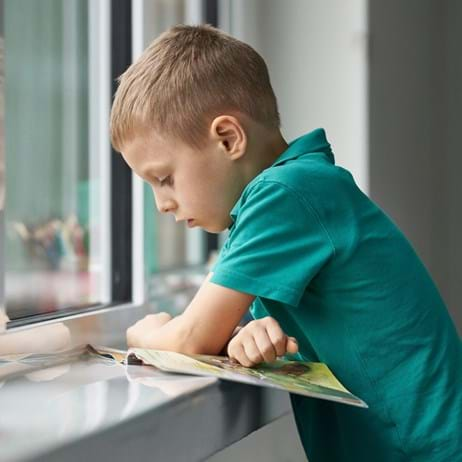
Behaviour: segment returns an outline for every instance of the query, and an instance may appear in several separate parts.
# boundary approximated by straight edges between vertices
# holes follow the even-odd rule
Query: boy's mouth
[[[187,225],[190,229],[191,228],[195,226],[194,224],[194,220],[192,219],[188,219],[187,221]]]

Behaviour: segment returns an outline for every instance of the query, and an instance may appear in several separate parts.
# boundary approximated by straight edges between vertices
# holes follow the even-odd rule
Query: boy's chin
[[[218,234],[227,229],[227,227],[201,227],[203,230],[209,233],[214,234]]]
[[[231,220],[229,224],[224,223],[208,225],[206,226],[201,226],[202,229],[207,232],[213,234],[218,234],[224,231],[226,231],[231,223]]]

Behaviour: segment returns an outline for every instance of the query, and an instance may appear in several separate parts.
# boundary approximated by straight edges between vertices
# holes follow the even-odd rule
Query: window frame
[[[5,168],[5,158],[4,127],[0,126],[0,134],[4,134],[0,138],[0,334],[6,327],[6,318],[4,276],[4,238],[5,234],[4,213],[5,179],[4,175],[6,175]],[[4,44],[4,1],[0,0],[0,62],[2,63],[0,67],[0,124],[4,125],[4,84]]]
[[[120,339],[120,333],[143,313],[153,310],[145,305],[146,295],[144,261],[144,249],[143,182],[131,172],[120,154],[113,150],[106,136],[100,136],[98,140],[99,149],[104,149],[105,143],[109,154],[106,167],[111,173],[102,188],[109,192],[110,208],[100,203],[101,210],[106,210],[110,245],[105,261],[110,266],[107,295],[109,302],[84,306],[72,307],[47,314],[39,314],[9,321],[6,325],[7,333],[55,323],[62,322],[72,331],[79,332],[76,338],[85,341],[104,342],[105,336],[111,337],[115,335]],[[117,85],[116,79],[144,49],[143,13],[144,13],[145,0],[99,0],[97,3],[103,11],[109,12],[110,24],[101,28],[101,35],[107,33],[110,46],[110,80],[103,71],[100,76],[107,88],[108,103],[109,108]],[[194,18],[193,23],[206,23],[218,27],[221,5],[218,0],[194,0],[188,7],[188,14]],[[193,237],[193,241],[207,257],[213,250],[217,250],[220,242],[220,236],[200,231],[200,235]],[[82,317],[94,316],[101,329],[93,339],[94,331],[82,336]],[[3,295],[1,291],[5,273],[0,261],[0,308]],[[0,247],[4,245],[3,231],[0,211]],[[4,0],[0,0],[0,13],[3,13]],[[104,127],[98,126],[99,133],[105,133]],[[107,110],[107,127],[109,122],[109,110]],[[120,310],[128,310],[123,316]],[[113,327],[105,327],[106,322]],[[93,1],[87,0],[91,6]],[[114,332],[115,325],[118,332]]]
[[[89,99],[95,100],[96,95],[99,101],[94,107],[95,127],[90,133],[90,149],[95,149],[98,166],[101,176],[101,185],[98,199],[98,207],[101,211],[102,235],[107,233],[108,237],[106,246],[102,246],[102,302],[65,307],[51,313],[35,314],[11,320],[7,319],[5,327],[7,331],[14,331],[38,325],[43,325],[89,314],[102,313],[117,307],[133,305],[135,292],[138,304],[142,302],[144,291],[139,289],[143,281],[135,277],[133,272],[135,252],[132,243],[133,229],[142,229],[142,224],[136,223],[126,217],[139,218],[132,206],[133,195],[131,172],[121,156],[112,149],[108,138],[109,114],[111,101],[117,85],[116,79],[132,62],[132,47],[131,0],[101,0],[94,2],[87,0],[89,11],[89,34],[93,33],[98,35],[98,49],[94,52],[90,49],[89,58],[95,65],[91,76]],[[5,225],[3,209],[0,213],[0,281],[0,310],[3,306],[7,316],[6,294],[4,289],[5,279],[4,251]],[[4,0],[0,0],[0,16],[2,20],[0,31],[3,37]],[[143,274],[143,267],[139,268],[140,258],[137,254],[138,273]],[[137,291],[134,292],[135,279]]]

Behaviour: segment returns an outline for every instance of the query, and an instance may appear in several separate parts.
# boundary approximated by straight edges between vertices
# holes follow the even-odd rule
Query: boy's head
[[[172,28],[156,39],[120,78],[120,83],[114,99],[111,116],[111,141],[133,170],[152,185],[159,210],[175,213],[177,220],[195,219],[193,224],[217,233],[229,226],[229,212],[247,182],[265,165],[265,161],[257,158],[258,142],[265,145],[280,139],[280,122],[275,95],[271,86],[266,64],[259,54],[248,45],[210,26],[192,26],[180,25]]]

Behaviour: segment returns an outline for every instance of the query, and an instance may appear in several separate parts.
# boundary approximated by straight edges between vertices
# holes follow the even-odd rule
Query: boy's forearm
[[[237,331],[236,327],[255,298],[253,295],[233,290],[210,282],[211,272],[181,316],[173,318],[167,313],[161,312],[147,315],[132,326],[127,330],[127,343],[129,347],[137,347],[173,351],[188,354],[201,354],[218,355]]]
[[[162,326],[154,330],[148,334],[143,342],[142,347],[148,349],[153,349],[178,352],[178,353],[193,354],[195,353],[197,349],[190,334],[190,330],[180,315],[175,317]]]
[[[148,335],[143,343],[142,348],[170,351],[187,354],[210,354],[214,352],[202,351],[200,345],[197,345],[192,334],[192,329],[185,322],[183,317],[180,315],[172,319],[162,326],[156,329]],[[227,355],[227,348],[230,341],[239,331],[243,327],[237,326],[231,337],[220,352],[215,353],[219,355]]]

